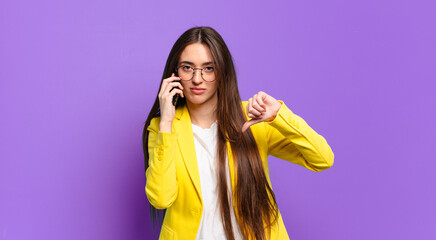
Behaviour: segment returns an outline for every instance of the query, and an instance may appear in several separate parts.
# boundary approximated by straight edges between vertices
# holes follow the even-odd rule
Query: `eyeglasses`
[[[203,68],[194,68],[188,65],[183,65],[177,68],[176,67],[176,72],[181,79],[181,80],[186,81],[192,80],[194,77],[195,70],[199,70],[201,71],[201,75],[204,81],[208,82],[212,82],[216,79],[215,72],[215,68],[211,66],[207,66]]]

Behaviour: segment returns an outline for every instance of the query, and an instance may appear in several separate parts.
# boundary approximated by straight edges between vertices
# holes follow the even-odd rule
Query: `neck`
[[[216,111],[217,101],[209,101],[209,102],[199,105],[197,105],[187,102],[187,105],[192,123],[202,128],[209,128],[217,119]]]

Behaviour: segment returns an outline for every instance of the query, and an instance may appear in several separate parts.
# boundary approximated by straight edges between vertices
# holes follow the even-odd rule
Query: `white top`
[[[197,233],[196,240],[226,240],[226,238],[221,219],[218,199],[217,168],[217,122],[214,122],[210,128],[204,129],[196,125],[192,124],[193,133],[201,185],[201,191],[203,203],[203,208],[201,222]],[[230,210],[234,235],[236,240],[241,240],[243,239],[235,216],[233,207]],[[230,197],[232,195],[229,172],[228,159],[226,155],[226,161],[227,183]],[[229,206],[233,206],[231,201]]]

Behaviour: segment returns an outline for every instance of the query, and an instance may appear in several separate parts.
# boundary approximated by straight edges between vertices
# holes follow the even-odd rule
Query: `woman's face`
[[[188,106],[197,107],[201,105],[208,106],[215,108],[217,101],[217,78],[213,81],[205,81],[201,75],[201,69],[196,69],[191,80],[185,81],[186,80],[181,81],[183,88],[184,95],[186,99]],[[210,76],[216,72],[214,61],[210,51],[206,45],[199,43],[194,43],[185,47],[185,48],[181,54],[178,66],[179,76],[182,76],[183,69],[198,68],[203,68],[203,75],[209,80],[206,75]]]

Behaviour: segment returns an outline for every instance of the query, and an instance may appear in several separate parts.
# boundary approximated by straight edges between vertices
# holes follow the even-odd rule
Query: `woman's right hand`
[[[183,92],[183,87],[180,82],[177,82],[181,79],[173,74],[169,78],[163,79],[161,87],[158,95],[160,108],[160,131],[163,132],[171,133],[172,127],[172,123],[174,119],[175,115],[175,107],[172,102],[173,102],[173,98],[175,94],[179,94],[182,97],[184,97]]]

